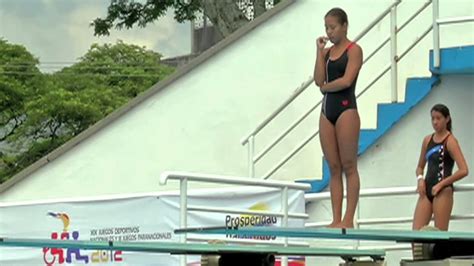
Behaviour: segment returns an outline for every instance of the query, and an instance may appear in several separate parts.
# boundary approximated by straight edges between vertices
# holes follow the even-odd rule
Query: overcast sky
[[[135,28],[130,30],[112,31],[109,37],[94,37],[93,28],[89,26],[90,22],[97,17],[104,17],[110,0],[0,0],[0,38],[4,38],[11,43],[22,44],[43,63],[41,69],[48,72],[54,70],[46,67],[51,62],[74,62],[87,51],[92,43],[114,43],[119,39],[125,42],[139,45],[158,52],[167,57],[186,54],[190,52],[190,23],[180,24],[174,21],[172,12],[168,12],[167,16],[144,28]]]

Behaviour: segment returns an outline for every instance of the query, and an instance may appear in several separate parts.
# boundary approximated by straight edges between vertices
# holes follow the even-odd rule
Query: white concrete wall
[[[349,13],[351,39],[356,35],[392,2],[388,0],[333,1],[299,0],[295,3],[191,72],[76,147],[0,195],[0,200],[5,201],[83,196],[175,189],[175,185],[158,187],[158,175],[165,170],[181,170],[247,176],[247,150],[239,144],[240,139],[250,131],[292,93],[295,88],[312,74],[315,57],[315,39],[324,33],[323,15],[332,7],[340,6]],[[279,179],[314,178],[321,175],[321,155],[319,140],[315,139],[280,171],[274,175]],[[293,120],[322,97],[313,84],[288,110],[257,137],[257,152]],[[303,138],[316,129],[319,109],[288,138],[257,165],[257,175],[262,175]],[[400,64],[399,91],[403,99],[404,81],[407,76],[428,76],[428,49],[432,40],[429,35],[415,51],[409,54]],[[389,101],[390,90],[387,76],[358,101],[364,127],[375,127],[377,102]],[[471,23],[464,26],[450,26],[442,31],[441,45],[446,46],[474,43],[474,33]],[[388,49],[364,67],[359,79],[358,90],[362,89],[388,62]],[[471,1],[464,0],[454,1],[443,0],[441,4],[441,16],[468,15],[474,13]],[[366,55],[373,50],[379,41],[388,36],[388,17],[360,42]],[[431,21],[429,8],[419,20],[399,36],[399,49],[405,47],[421,33],[423,24],[428,25]],[[419,6],[425,1],[403,1],[399,10],[400,24]]]
[[[422,103],[415,107],[410,115],[402,119],[389,133],[384,136],[359,159],[359,167],[362,189],[369,188],[408,186],[416,186],[415,171],[419,156],[423,137],[434,132],[431,126],[430,111],[431,107],[437,103],[445,103],[450,109],[453,121],[453,134],[458,140],[468,165],[470,172],[469,176],[455,184],[474,183],[474,143],[473,139],[474,133],[474,120],[473,116],[474,110],[472,103],[474,99],[474,76],[443,76],[442,81]],[[360,212],[361,218],[381,218],[412,217],[414,211],[417,195],[403,196],[382,197],[360,200]],[[453,214],[474,214],[474,192],[456,192],[455,196]],[[307,210],[314,221],[323,221],[332,219],[329,201],[311,203],[307,204]],[[450,230],[474,231],[474,220],[464,220],[462,221],[451,221]],[[400,258],[412,256],[409,252],[389,252],[389,265],[395,265]],[[394,225],[371,225],[362,228],[384,228],[411,229],[411,223]],[[363,244],[374,246],[374,242],[366,242]],[[333,265],[328,263],[323,265]]]

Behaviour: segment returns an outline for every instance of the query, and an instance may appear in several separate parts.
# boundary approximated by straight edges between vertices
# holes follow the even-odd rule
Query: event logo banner
[[[179,195],[175,193],[158,193],[152,194],[121,197],[112,197],[105,199],[92,199],[0,204],[0,236],[5,237],[16,238],[59,239],[93,241],[148,242],[180,242],[180,235],[174,235],[173,230],[179,228]],[[0,265],[5,266],[44,265],[48,266],[65,265],[146,265],[169,266],[179,265],[179,256],[146,252],[130,252],[103,250],[89,250],[53,248],[40,248],[0,247]],[[216,207],[228,207],[234,209],[280,211],[279,190],[246,188],[234,189],[206,190],[190,193],[187,204]],[[276,226],[280,224],[280,218],[262,215],[239,215],[224,213],[188,212],[188,226],[232,226],[236,227],[249,226]],[[289,212],[304,212],[304,194],[290,190],[289,201]],[[200,256],[187,256],[188,265],[200,265]],[[234,235],[212,236],[213,239],[231,240],[240,238]],[[276,241],[276,237],[254,236],[254,240],[269,241]],[[303,220],[290,220],[290,226],[303,226]],[[295,265],[303,265],[300,259],[295,259]]]

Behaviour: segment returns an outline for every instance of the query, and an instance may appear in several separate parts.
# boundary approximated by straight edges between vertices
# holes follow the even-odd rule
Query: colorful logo
[[[48,212],[48,215],[52,217],[60,219],[63,223],[63,232],[67,232],[70,222],[69,216],[65,213],[60,213]]]
[[[122,251],[106,250],[98,250],[94,251],[90,254],[84,254],[84,252],[78,248],[53,248],[43,247],[43,260],[46,266],[50,266],[75,263],[82,263],[86,264],[91,263],[100,263],[119,262],[123,261],[122,255]],[[51,239],[56,240],[79,240],[80,232],[76,231],[69,232],[69,227],[71,220],[69,214],[58,212],[48,212],[47,215],[54,218],[61,220],[63,224],[63,229],[61,233],[57,232],[51,232]]]

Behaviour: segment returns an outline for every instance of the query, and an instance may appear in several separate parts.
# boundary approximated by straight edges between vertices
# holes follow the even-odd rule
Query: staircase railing
[[[439,27],[442,25],[469,22],[474,22],[474,16],[467,16],[461,17],[449,18],[439,19],[439,0],[433,0],[433,24],[432,22],[433,29],[433,65],[436,69],[440,67],[440,40]]]

